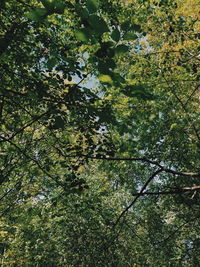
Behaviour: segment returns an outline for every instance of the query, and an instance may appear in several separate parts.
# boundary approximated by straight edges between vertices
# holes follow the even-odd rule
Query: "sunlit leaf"
[[[108,75],[102,75],[98,77],[101,82],[106,83],[112,83],[113,82],[112,78]]]

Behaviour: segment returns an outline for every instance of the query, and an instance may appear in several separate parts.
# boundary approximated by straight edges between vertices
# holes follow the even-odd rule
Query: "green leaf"
[[[47,11],[46,8],[39,8],[35,9],[36,10],[30,12],[26,14],[26,17],[34,21],[39,21],[43,20],[46,16],[47,15]]]
[[[127,41],[135,40],[139,37],[134,33],[133,32],[129,32],[127,33],[123,36],[123,40],[129,40]]]
[[[86,5],[87,8],[90,14],[92,14],[96,12],[98,10],[99,2],[98,0],[87,0]]]
[[[129,19],[128,21],[126,21],[121,24],[121,28],[123,31],[127,31],[129,29],[131,21],[130,23]]]
[[[137,24],[133,24],[131,27],[132,32],[133,31],[140,32],[143,30],[141,30],[141,26]]]
[[[54,2],[55,12],[59,14],[63,14],[65,9],[65,4],[61,1],[55,0]]]
[[[172,125],[171,123],[170,130],[171,131],[176,128],[177,128],[177,123],[173,123]]]
[[[108,75],[102,75],[98,77],[101,82],[106,83],[113,83],[113,82],[112,78]]]
[[[98,69],[100,73],[105,74],[110,74],[111,69],[114,69],[116,67],[116,63],[115,62],[112,58],[109,58],[105,60],[98,60]]]
[[[89,16],[89,13],[87,9],[85,8],[83,8],[79,10],[78,9],[77,13],[81,18],[85,19],[86,17],[86,20]]]
[[[106,23],[103,18],[100,17],[96,15],[92,15],[88,18],[90,19],[88,20],[91,26],[94,30],[96,34],[101,35],[105,32],[108,32],[109,30],[109,29]]]
[[[54,8],[54,2],[49,1],[45,0],[41,0],[41,1],[43,5],[48,11],[52,11]]]
[[[117,42],[120,40],[120,33],[118,29],[117,28],[112,32],[111,37],[112,39]]]
[[[0,9],[4,9],[5,8],[6,0],[1,0],[0,5]]]
[[[142,84],[136,84],[134,85],[129,85],[127,86],[122,90],[125,95],[131,97],[135,97],[139,99],[148,100],[153,99],[153,95],[148,92],[147,91],[146,85]]]
[[[109,68],[105,62],[101,61],[99,61],[98,64],[98,69],[100,73],[105,74],[109,74],[110,72]]]
[[[51,70],[57,63],[57,59],[54,57],[52,58],[50,58],[47,63],[47,68]]]
[[[77,30],[75,34],[78,39],[83,42],[88,42],[91,38],[92,37],[91,34],[90,30],[85,28]]]
[[[124,83],[127,81],[118,73],[113,73],[113,79],[116,85],[121,85],[119,84]]]
[[[156,115],[155,114],[151,114],[149,118],[150,121],[154,120],[156,117]]]
[[[62,117],[58,116],[56,117],[55,118],[55,119],[53,127],[55,129],[59,129],[59,128],[63,129],[65,124],[64,119],[63,121]]]
[[[60,0],[49,1],[45,0],[41,0],[41,1],[44,6],[48,11],[49,14],[57,13],[59,14],[63,14],[65,9],[65,4]]]
[[[123,44],[119,45],[115,48],[115,55],[117,55],[118,56],[123,54],[129,51],[129,47]]]

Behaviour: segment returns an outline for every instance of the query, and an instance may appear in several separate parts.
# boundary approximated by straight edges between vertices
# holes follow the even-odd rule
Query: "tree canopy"
[[[200,259],[200,217],[199,212],[200,190],[200,93],[200,77],[199,73],[200,43],[199,0],[193,0],[26,0],[1,0],[0,5],[0,123],[0,253],[2,266],[170,266],[198,266]]]

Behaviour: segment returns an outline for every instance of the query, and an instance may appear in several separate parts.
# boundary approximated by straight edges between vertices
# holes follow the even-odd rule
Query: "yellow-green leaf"
[[[101,75],[100,77],[99,75],[99,80],[104,83],[112,83],[113,82],[112,78],[108,75]]]

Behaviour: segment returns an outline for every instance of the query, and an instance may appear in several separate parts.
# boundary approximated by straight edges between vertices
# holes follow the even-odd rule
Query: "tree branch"
[[[55,181],[57,185],[62,186],[64,185],[58,181],[57,180],[57,179],[42,167],[40,163],[36,160],[30,156],[25,152],[17,145],[10,140],[5,138],[6,137],[0,136],[0,138],[4,140],[6,143],[6,141],[16,148],[21,154],[25,156],[25,158],[26,158],[30,160],[36,165],[37,165],[40,170],[46,175],[54,181]]]
[[[170,173],[175,175],[193,177],[200,177],[200,173],[186,172],[181,172],[166,168],[159,163],[158,161],[154,161],[146,158],[144,157],[130,157],[126,158],[118,157],[106,157],[104,156],[100,157],[94,156],[90,156],[78,153],[78,154],[71,155],[67,155],[59,148],[55,146],[54,148],[59,152],[62,157],[66,159],[69,158],[78,158],[82,157],[88,159],[97,160],[116,161],[139,161],[148,163],[158,167],[162,169],[163,172]]]
[[[188,98],[185,104],[183,105],[186,107],[188,103],[197,90],[199,90],[200,88],[200,84],[198,84]]]
[[[5,33],[5,34],[2,40],[2,44],[0,48],[0,55],[2,55],[7,49],[13,41],[15,39],[14,37],[18,34],[19,30],[23,29],[26,24],[27,26],[27,22],[24,22],[20,24],[15,22],[11,25],[10,29]]]
[[[142,188],[135,198],[122,212],[119,216],[114,224],[113,228],[114,227],[116,227],[116,226],[119,222],[120,220],[128,211],[135,203],[139,197],[143,195],[144,191],[148,185],[157,175],[163,171],[162,167],[161,169],[160,169],[156,171],[151,175],[143,186]]]
[[[15,186],[11,188],[7,191],[0,197],[0,201],[5,197],[11,192],[13,191],[18,187],[19,187],[21,182],[19,181],[14,185]]]
[[[144,157],[145,158],[133,158],[135,157],[124,158],[118,157],[120,158],[108,157],[108,158],[101,156],[103,157],[96,157],[84,155],[80,155],[85,157],[87,157],[86,158],[95,160],[95,159],[99,160],[116,161],[139,161],[146,162],[155,166],[162,168],[163,171],[169,173],[176,175],[188,176],[195,177],[200,177],[200,173],[186,172],[180,172],[170,169],[166,168],[160,164],[160,163],[156,161],[150,160]]]
[[[185,105],[183,102],[176,93],[171,86],[170,83],[163,72],[161,68],[160,69],[162,73],[163,77],[168,85],[169,88],[171,92],[180,104],[183,110],[187,117],[188,122],[191,123],[191,127],[192,126],[197,138],[198,138],[199,142],[200,140],[200,136],[197,129],[195,125],[191,119],[188,113],[186,106],[187,102]],[[196,89],[195,87],[195,92],[198,87],[199,89],[199,87],[198,85]]]
[[[138,196],[140,194],[140,196],[149,195],[164,195],[177,194],[181,194],[189,191],[189,192],[193,191],[197,191],[200,190],[200,186],[196,186],[192,187],[178,188],[173,189],[175,190],[168,191],[164,191],[150,192],[147,191],[142,193],[142,195],[140,192],[138,193],[131,194],[134,196]]]
[[[4,142],[5,141],[4,140],[8,142],[10,140],[11,140],[17,135],[22,132],[28,127],[29,127],[34,123],[38,121],[40,119],[45,115],[48,114],[49,111],[48,111],[44,113],[39,116],[35,117],[32,121],[25,125],[20,129],[17,131],[12,135],[8,138],[3,140],[3,141],[0,141],[0,142]]]

